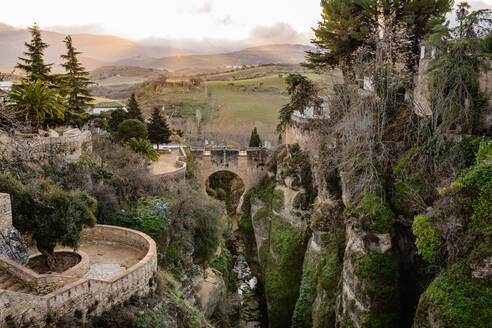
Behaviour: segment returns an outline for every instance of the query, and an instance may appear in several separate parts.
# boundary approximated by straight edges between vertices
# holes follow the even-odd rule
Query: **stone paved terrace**
[[[184,177],[186,170],[186,154],[182,146],[178,145],[172,145],[170,146],[161,146],[159,150],[159,157],[158,161],[154,162],[149,166],[150,172],[152,175],[157,176],[167,177],[180,176]]]
[[[35,327],[44,327],[49,320],[55,321],[66,314],[73,315],[77,313],[84,321],[125,301],[135,294],[144,295],[151,291],[155,286],[154,277],[157,267],[156,243],[148,236],[140,232],[129,229],[113,226],[97,225],[93,228],[85,229],[82,233],[82,242],[78,252],[82,258],[81,262],[74,267],[60,274],[39,275],[23,266],[4,257],[0,257],[0,280],[8,283],[1,285],[6,289],[0,289],[0,327],[6,327],[13,324],[18,326]],[[99,275],[94,278],[87,278],[87,273],[95,268],[100,269],[102,265],[103,270],[92,270]],[[113,271],[108,275],[108,267]]]

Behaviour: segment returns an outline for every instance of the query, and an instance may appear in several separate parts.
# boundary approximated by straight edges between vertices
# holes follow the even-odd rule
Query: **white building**
[[[91,113],[95,114],[99,114],[105,112],[113,111],[119,109],[123,109],[125,112],[127,108],[120,103],[118,102],[100,102],[102,103],[98,103],[92,108]]]

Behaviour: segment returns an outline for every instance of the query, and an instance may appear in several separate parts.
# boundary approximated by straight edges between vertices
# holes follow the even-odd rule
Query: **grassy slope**
[[[264,77],[231,81],[205,81],[202,87],[192,91],[177,91],[169,90],[159,97],[159,100],[166,104],[168,109],[177,110],[183,117],[190,117],[194,115],[196,108],[201,110],[204,123],[213,123],[218,127],[249,125],[261,122],[270,128],[274,129],[278,122],[278,113],[280,108],[290,100],[285,91],[285,80],[277,74],[271,74]],[[319,79],[317,74],[307,73],[308,78]],[[207,87],[210,90],[208,98]]]

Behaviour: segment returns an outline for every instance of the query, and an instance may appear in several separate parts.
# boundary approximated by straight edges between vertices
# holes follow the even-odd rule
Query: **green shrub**
[[[27,184],[23,184],[12,177],[0,174],[0,192],[10,193],[12,201],[12,212],[14,226],[24,233],[30,234],[35,241],[40,252],[50,257],[54,256],[54,249],[57,244],[75,248],[79,245],[81,231],[84,225],[94,226],[96,222],[95,212],[97,208],[97,201],[85,191],[78,190],[67,192],[48,180],[34,180]]]
[[[183,230],[191,233],[191,241],[193,245],[193,258],[199,262],[210,261],[220,243],[226,223],[224,219],[224,208],[220,201],[214,200],[208,197],[201,192],[189,190],[173,203],[171,214],[175,222],[178,221],[183,225]]]
[[[215,190],[211,188],[207,187],[206,190],[207,194],[212,197],[217,198],[217,194]]]
[[[136,138],[147,139],[147,130],[146,125],[142,122],[136,119],[129,119],[124,121],[118,125],[118,137],[123,140],[127,141],[132,138]]]
[[[466,328],[474,327],[479,328],[483,328],[490,327],[490,319],[492,316],[492,285],[486,281],[480,280],[472,279],[470,270],[464,264],[454,264],[447,270],[439,274],[425,291],[420,298],[416,316],[415,327],[428,327],[428,321],[427,317],[429,312],[433,314],[433,320],[441,322],[443,327]]]
[[[492,143],[481,142],[478,149],[476,157],[476,163],[479,164],[482,162],[491,162],[492,160]]]
[[[159,197],[148,199],[140,199],[137,207],[130,210],[128,215],[120,218],[121,223],[130,228],[141,231],[147,234],[155,240],[158,240],[161,234],[165,231],[169,224],[168,214],[170,203],[165,198]]]
[[[217,187],[216,192],[217,199],[224,201],[227,199],[227,192],[222,188],[218,188]]]
[[[417,253],[422,256],[423,259],[428,262],[433,262],[436,256],[437,250],[441,247],[442,243],[440,236],[439,230],[434,226],[430,223],[430,218],[422,214],[418,214],[420,215],[415,216],[412,228],[413,234],[417,237],[415,242],[417,249]]]
[[[356,207],[348,210],[348,214],[358,214],[361,216],[360,220],[363,221],[367,219],[369,228],[378,232],[383,233],[391,231],[394,221],[394,214],[382,197],[371,191],[366,191]]]

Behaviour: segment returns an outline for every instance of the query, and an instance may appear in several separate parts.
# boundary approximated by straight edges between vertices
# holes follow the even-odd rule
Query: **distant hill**
[[[125,77],[144,77],[145,79],[167,75],[168,71],[164,70],[149,68],[133,66],[102,66],[90,72],[90,78],[93,80],[100,80],[116,76]]]
[[[142,67],[164,69],[172,71],[189,68],[209,68],[214,67],[271,64],[297,64],[304,61],[305,51],[313,48],[306,45],[282,44],[253,47],[234,52],[213,54],[198,54],[189,50],[169,47],[144,45],[115,36],[87,34],[72,34],[74,46],[83,53],[80,58],[85,67],[89,70],[93,70],[99,67],[112,65],[123,66],[138,66]],[[24,42],[29,41],[31,37],[28,29],[19,29],[0,22],[0,68],[4,71],[11,71],[25,50]],[[66,52],[63,41],[65,34],[54,32],[42,31],[43,39],[50,46],[46,49],[45,56],[46,62],[55,64],[53,68],[53,73],[62,72],[60,55]]]
[[[141,56],[157,58],[176,55],[189,55],[195,53],[189,50],[168,47],[144,46],[129,40],[114,36],[87,34],[72,34],[74,46],[82,53],[81,60],[88,70],[114,63],[115,61],[136,56]],[[13,67],[25,50],[24,42],[29,41],[31,36],[27,29],[18,29],[6,24],[0,22],[0,67],[4,67],[9,68]],[[61,41],[65,38],[65,34],[54,32],[42,31],[43,39],[50,46],[46,49],[45,58],[48,63],[53,63],[58,64],[61,62],[60,55],[65,52],[65,44]],[[57,64],[53,69],[58,72],[61,69]]]
[[[175,56],[169,56],[157,59],[145,58],[139,61],[136,57],[132,60],[131,65],[164,69],[171,70],[177,70],[187,68],[203,68],[223,66],[257,65],[266,64],[298,64],[304,61],[305,51],[309,50],[313,50],[313,47],[306,45],[280,44],[282,45],[270,45],[247,48],[243,50],[229,53],[201,55]],[[116,64],[130,64],[125,60],[119,62]]]

